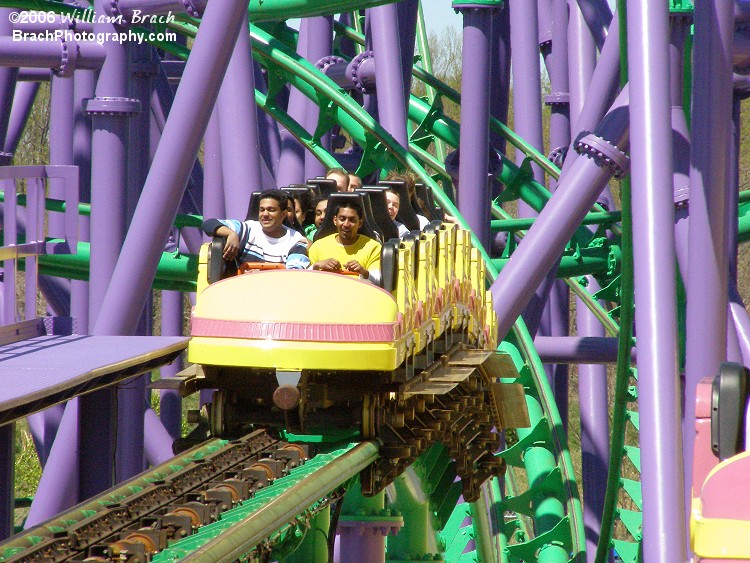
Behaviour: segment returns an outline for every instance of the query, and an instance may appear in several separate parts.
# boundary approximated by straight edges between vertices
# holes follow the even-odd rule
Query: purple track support
[[[18,72],[18,68],[8,67],[0,67],[0,139],[4,144],[6,135],[8,131],[8,126],[16,83],[16,79]],[[10,15],[14,10],[6,7],[0,10],[0,39],[4,40],[9,39],[13,29],[10,19]],[[13,154],[2,153],[0,156],[0,165],[9,164]]]
[[[583,101],[574,85],[577,81],[573,81],[570,87],[570,93],[569,118],[572,124],[571,133],[571,140],[575,140],[580,132],[593,130],[601,120],[612,103],[619,90],[620,52],[618,14],[615,14],[615,20],[612,24],[592,77],[590,81],[599,86],[590,90]],[[562,176],[566,173],[578,157],[572,146],[568,151],[562,167]],[[571,54],[569,62],[571,66],[577,64],[577,59]],[[573,53],[570,45],[568,53]]]
[[[161,336],[182,336],[183,305],[183,296],[181,292],[171,291],[161,291]],[[173,439],[179,438],[181,433],[182,401],[178,390],[164,389],[160,391],[160,420]],[[160,367],[160,378],[173,377],[182,369],[182,363],[180,357],[170,364]]]
[[[509,0],[514,98],[514,130],[529,144],[539,150],[544,151],[541,109],[541,83],[538,50],[538,17],[536,0]],[[519,201],[519,217],[533,217],[533,210],[523,202]],[[544,175],[538,165],[532,164],[534,179],[544,185]],[[516,162],[520,165],[526,157],[520,150],[516,152]]]
[[[128,53],[127,46],[114,41],[104,43],[106,58],[97,78],[95,97],[87,102],[86,111],[92,118],[91,200],[92,210],[90,221],[90,287],[89,316],[93,323],[102,312],[100,308],[124,240],[126,221],[127,158],[128,118],[139,110],[138,102],[128,98]],[[113,463],[115,438],[114,419],[116,410],[114,389],[106,389],[83,396],[79,399],[80,431],[79,441],[80,445],[80,500],[90,497],[112,486],[114,473]],[[106,21],[94,24],[95,33],[114,33],[120,31],[120,27]],[[95,14],[106,15],[110,6],[108,0],[96,0],[94,4]]]
[[[75,504],[79,497],[79,470],[78,457],[79,449],[78,426],[78,414],[80,397],[67,402],[48,461],[47,466],[41,478],[24,527],[28,529],[49,519]]]
[[[259,126],[259,139],[262,156],[271,174],[275,177],[280,155],[281,147],[281,140],[277,122],[257,105],[257,118]],[[267,87],[265,78],[263,75],[261,66],[254,60],[253,65],[256,89],[267,95]]]
[[[368,16],[371,21],[373,50],[375,54],[377,78],[376,90],[377,94],[379,122],[394,138],[402,147],[408,148],[408,138],[406,126],[407,121],[406,106],[404,98],[404,82],[401,64],[401,50],[399,41],[394,40],[394,30],[399,28],[397,5],[392,3],[369,9]]]
[[[0,426],[0,542],[12,535],[14,522],[15,493],[14,488],[15,481],[14,477],[15,471],[15,423]]]
[[[276,177],[279,186],[284,186],[294,183],[303,183],[305,179],[305,150],[302,144],[288,132],[284,131],[282,135],[282,145]],[[290,117],[302,125],[309,127],[313,120],[308,118],[312,104],[310,100],[295,88],[291,88],[289,96],[288,113]],[[305,18],[301,22],[297,46],[297,53],[304,58],[308,58],[308,50],[318,51],[315,44],[316,34],[317,18]],[[316,124],[318,112],[316,108],[314,114]]]
[[[145,429],[144,444],[144,452],[147,463],[151,466],[155,466],[165,462],[173,457],[172,444],[174,438],[166,429],[152,409],[148,408],[145,411],[143,424]]]
[[[685,475],[690,476],[692,471],[696,386],[703,377],[716,375],[726,353],[726,327],[728,272],[729,263],[726,242],[728,155],[726,148],[731,141],[733,21],[733,3],[728,1],[698,0],[695,4],[694,72],[692,102],[692,135],[690,185],[690,224],[688,236],[690,259],[688,266],[686,324],[687,342],[683,442]],[[686,507],[690,507],[691,481],[688,477],[686,481],[685,497]]]
[[[511,54],[509,8],[506,2],[494,12],[492,19],[491,60],[490,101],[490,115],[503,123],[507,123],[508,119],[510,75]],[[502,136],[490,131],[490,140],[493,147],[500,152],[505,152],[506,141]]]
[[[219,4],[208,4],[189,58],[158,148],[108,290],[101,307],[100,317],[95,327],[95,334],[130,334],[136,325],[139,313],[149,291],[165,241],[181,200],[185,185],[205,132],[217,94],[240,30],[247,4],[241,0],[228,0]]]
[[[584,524],[586,532],[587,561],[595,561],[596,549],[599,539],[606,490],[609,453],[609,433],[607,369],[604,365],[578,364],[578,370],[582,472],[582,486],[584,501]],[[576,308],[577,331],[578,336],[603,338],[605,334],[603,325],[579,298]],[[593,294],[600,289],[595,279],[589,275],[588,291]]]
[[[255,84],[247,19],[246,14],[242,20],[240,30],[221,88],[217,105],[218,109],[222,146],[231,147],[243,147],[243,150],[232,150],[222,151],[222,171],[225,189],[224,193],[227,216],[243,221],[247,216],[251,193],[262,187],[257,118],[254,95]]]
[[[686,561],[686,545],[680,424],[679,380],[676,354],[677,344],[677,318],[675,277],[674,210],[672,194],[660,188],[673,182],[671,154],[662,150],[672,142],[670,116],[671,98],[662,81],[669,71],[669,26],[667,5],[644,0],[628,0],[627,7],[629,36],[628,51],[631,98],[631,133],[633,234],[634,270],[639,381],[640,440],[642,457],[643,521],[643,557],[645,561]],[[693,429],[692,416],[687,424]],[[726,284],[721,290],[726,294]]]
[[[11,155],[15,152],[19,142],[37,94],[40,84],[29,82],[22,82],[16,84],[13,102],[13,106],[10,114],[7,133],[2,151]]]
[[[74,131],[73,142],[74,164],[79,167],[79,193],[80,201],[86,203],[91,201],[91,123],[85,112],[84,104],[86,100],[93,97],[95,80],[93,71],[77,71],[74,76]],[[71,280],[71,315],[75,321],[78,334],[88,334],[89,328],[89,281]],[[90,241],[90,224],[89,217],[81,216],[79,223],[79,241]]]
[[[595,134],[586,137],[579,143],[580,149],[586,153],[587,158],[579,158],[562,181],[491,287],[495,311],[498,316],[498,334],[504,338],[553,264],[558,260],[575,230],[593,205],[613,174],[627,166],[623,151],[627,149],[629,139],[627,93],[626,88],[620,95]],[[592,145],[587,140],[596,145],[605,140],[611,151],[612,164],[619,162],[613,170],[588,154]]]
[[[459,166],[458,208],[485,249],[490,247],[490,188],[488,179],[489,113],[488,91],[490,71],[490,43],[493,9],[486,7],[479,8],[475,7],[463,8],[459,7],[463,16],[462,88],[461,122],[460,139],[461,155]]]
[[[218,109],[214,108],[208,124],[205,136],[204,163],[203,208],[203,217],[210,218],[227,217],[224,202],[224,186],[221,162],[221,142]]]
[[[313,64],[323,58],[332,54],[333,50],[333,16],[321,16],[319,17],[309,18],[309,25],[306,38],[305,57]],[[305,96],[303,101],[305,108],[303,127],[310,133],[314,135],[318,124],[319,112],[319,107]],[[325,174],[327,168],[309,151],[304,152],[304,169],[303,180]],[[330,132],[324,132],[320,140],[321,146],[330,152],[331,144]]]
[[[550,106],[550,152],[559,155],[558,163],[570,144],[571,137],[568,53],[568,0],[552,0],[552,41],[550,58],[551,62],[548,66],[551,91],[545,99],[545,103]],[[549,295],[546,312],[542,317],[540,327],[541,333],[554,337],[567,337],[569,333],[569,290],[564,281],[556,279]],[[568,387],[569,367],[564,364],[554,364],[549,366],[550,381],[558,408],[562,418],[564,429],[568,428]],[[558,182],[550,180],[550,187],[552,191],[556,190]]]
[[[569,81],[570,95],[570,121],[575,124],[582,111],[596,63],[596,48],[594,39],[585,23],[582,13],[576,2],[570,2],[568,50],[570,77]],[[571,137],[575,137],[576,132],[574,130]],[[594,87],[593,91],[598,90]]]
[[[606,0],[577,0],[578,8],[590,32],[596,43],[597,47],[601,50],[605,40],[607,30],[613,18],[612,10]]]
[[[403,77],[405,110],[408,115],[408,105],[411,92],[412,74],[412,68],[414,65],[414,58],[418,18],[419,0],[403,0],[397,3],[398,18],[401,59],[401,65]]]

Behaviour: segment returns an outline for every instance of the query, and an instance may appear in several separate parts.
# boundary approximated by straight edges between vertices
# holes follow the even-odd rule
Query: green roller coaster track
[[[428,504],[440,553],[447,561],[584,561],[585,539],[581,503],[563,426],[546,376],[528,331],[520,319],[499,349],[512,356],[524,387],[532,427],[518,430],[513,444],[500,454],[508,465],[503,495],[498,481],[488,482],[479,501],[460,504],[450,460],[439,445],[427,451],[412,468]],[[414,66],[413,77],[423,83],[430,99],[411,96],[408,111],[412,134],[407,152],[347,94],[294,52],[294,33],[282,24],[250,27],[254,58],[269,72],[268,94],[255,91],[256,102],[327,166],[336,165],[335,157],[324,150],[318,139],[336,123],[364,150],[361,174],[376,168],[409,168],[433,191],[440,205],[466,228],[466,223],[436,181],[450,182],[442,162],[446,149],[458,146],[459,125],[443,113],[443,99],[460,104],[460,95],[430,74],[429,53],[424,47],[424,28],[420,34],[424,67]],[[635,378],[629,362],[632,303],[621,303],[621,308],[605,310],[598,299],[619,302],[632,294],[632,256],[630,252],[629,202],[625,185],[622,214],[593,209],[583,223],[605,226],[616,236],[610,242],[601,230],[593,233],[582,225],[569,244],[558,273],[603,323],[610,336],[621,336],[616,385],[613,435],[607,500],[597,560],[605,560],[612,546],[623,561],[639,561],[642,500],[637,476],[640,465],[639,450],[626,424],[638,431]],[[504,200],[520,199],[540,211],[551,194],[531,178],[528,165],[533,162],[555,179],[560,172],[551,162],[494,118],[490,127],[528,157],[520,168],[504,156],[500,181],[505,185]],[[253,0],[248,8],[251,21],[274,20],[359,9],[386,3],[382,1],[330,1],[322,3],[305,0]],[[195,290],[196,257],[164,252],[154,284],[155,289]],[[273,102],[284,85],[292,85],[321,108],[315,132],[308,132]],[[77,279],[88,278],[88,243],[79,243],[77,255],[40,257],[41,273]],[[520,238],[534,221],[513,219],[498,205],[493,206],[493,229],[512,231]],[[0,0],[0,6],[71,13],[72,7],[45,0]],[[740,240],[750,239],[750,192],[740,195]],[[189,37],[197,32],[199,21],[184,16],[169,27]],[[592,296],[576,276],[596,274],[605,289]],[[490,283],[508,258],[493,259],[482,249]],[[364,39],[359,31],[336,24],[336,32],[363,46]],[[186,59],[190,52],[180,45],[161,43],[157,46]],[[200,217],[178,217],[177,227],[199,226]],[[63,202],[47,201],[47,209],[61,210]],[[627,464],[634,479],[622,478],[623,466]],[[475,539],[476,550],[464,553],[470,540]],[[461,524],[468,515],[473,523],[468,529]],[[622,498],[629,499],[629,506],[617,505]],[[622,524],[613,540],[617,520]],[[91,211],[83,204],[80,213]]]

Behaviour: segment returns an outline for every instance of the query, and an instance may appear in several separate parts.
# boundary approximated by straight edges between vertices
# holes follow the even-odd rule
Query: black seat
[[[211,284],[231,276],[236,275],[237,271],[237,266],[236,261],[226,261],[223,257],[223,251],[226,240],[224,237],[214,236],[210,244],[209,248],[207,270],[208,283]]]
[[[382,238],[373,227],[374,220],[367,217],[367,211],[369,207],[369,201],[364,201],[366,194],[354,193],[337,193],[329,195],[326,215],[320,227],[317,231],[314,237],[314,242],[326,236],[336,233],[336,228],[333,222],[334,215],[333,210],[341,203],[347,201],[356,200],[365,213],[364,221],[362,226],[358,232],[375,240],[381,242]]]
[[[744,450],[745,426],[745,411],[748,395],[748,379],[750,372],[746,367],[735,363],[722,363],[718,374],[713,381],[712,388],[711,423],[711,440],[713,453],[722,461]]]
[[[251,195],[247,217],[247,220],[253,220],[257,221],[259,216],[259,207],[260,197],[261,191],[252,192]]]
[[[320,187],[316,184],[290,184],[286,187],[282,188],[283,191],[290,190],[297,191],[302,190],[306,190],[314,197],[321,197],[321,192]]]
[[[355,190],[355,193],[367,193],[370,199],[373,216],[375,221],[383,235],[383,240],[386,241],[395,238],[399,238],[398,229],[388,214],[387,205],[387,201],[385,193],[385,188],[373,186],[373,187],[368,186]]]
[[[408,192],[407,183],[402,180],[382,180],[378,185],[393,189],[399,194],[400,202],[399,212],[396,218],[399,222],[403,223],[409,231],[420,229],[417,215],[411,204]]]
[[[322,197],[327,197],[334,193],[337,193],[337,188],[336,181],[332,179],[317,178],[307,180],[307,184],[313,185],[318,187]]]
[[[435,203],[432,190],[422,183],[416,183],[415,188],[417,196],[424,204],[425,209],[421,209],[423,215],[424,215],[431,220],[442,220],[442,212]]]
[[[398,253],[400,241],[392,239],[383,244],[381,255],[381,285],[386,291],[393,292],[396,288],[398,273]]]

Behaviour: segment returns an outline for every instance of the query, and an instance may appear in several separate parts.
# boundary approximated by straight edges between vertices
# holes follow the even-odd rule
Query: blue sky
[[[462,20],[460,15],[455,13],[451,6],[451,0],[428,0],[422,2],[423,12],[428,33],[433,33],[438,34],[447,27],[451,27],[460,30],[462,26]]]

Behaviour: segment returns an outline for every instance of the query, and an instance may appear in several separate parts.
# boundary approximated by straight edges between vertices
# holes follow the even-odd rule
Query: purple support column
[[[457,5],[463,15],[462,86],[461,122],[460,138],[461,156],[459,163],[459,171],[458,208],[479,240],[485,248],[490,248],[490,189],[488,180],[489,110],[488,87],[489,86],[491,21],[493,9],[489,7],[463,7]]]
[[[81,202],[86,203],[91,202],[91,152],[92,134],[90,117],[85,113],[84,103],[94,95],[95,76],[93,71],[77,71],[74,76],[74,135],[73,140],[74,162],[79,168],[79,196]],[[89,281],[71,280],[71,316],[75,319],[77,334],[89,334]],[[84,241],[89,241],[90,222],[88,217],[79,215],[79,240]]]
[[[183,302],[183,296],[181,292],[173,291],[161,291],[161,336],[182,336]],[[182,403],[179,391],[170,389],[162,389],[160,393],[160,419],[173,439],[179,438],[181,433]],[[164,378],[173,376],[182,369],[182,359],[178,358],[170,364],[160,367],[160,377]]]
[[[214,108],[208,124],[205,136],[204,163],[203,210],[203,216],[207,218],[219,218],[226,217],[226,210],[224,205],[222,165],[221,142],[218,109]]]
[[[15,424],[11,423],[0,426],[0,542],[13,534],[14,517],[15,495],[14,487],[15,481],[14,475],[15,461]]]
[[[222,146],[241,148],[222,152],[222,172],[225,183],[224,197],[228,216],[243,221],[247,214],[251,193],[262,186],[257,117],[255,108],[254,91],[255,87],[247,18],[244,14],[241,24],[240,30],[219,94],[218,108]]]
[[[314,64],[321,59],[332,54],[333,50],[332,44],[333,36],[333,16],[321,16],[319,17],[309,18],[309,26],[307,30],[305,52],[305,58]],[[303,101],[304,107],[304,127],[309,133],[314,133],[318,124],[319,107],[305,96]],[[322,175],[326,172],[326,168],[310,151],[305,151],[304,160],[304,180]],[[330,132],[325,132],[320,141],[323,148],[330,151],[331,143]]]
[[[698,0],[695,4],[695,25],[692,109],[692,145],[691,150],[689,251],[686,322],[687,341],[683,441],[685,475],[691,476],[692,466],[696,386],[703,377],[715,375],[725,358],[728,269],[726,237],[728,168],[727,163],[731,132],[733,24],[733,3],[727,0]],[[685,497],[686,507],[690,507],[691,481],[688,477],[686,481]]]
[[[507,3],[503,3],[501,7],[494,12],[492,19],[491,61],[490,100],[490,115],[503,123],[507,123],[508,119],[510,75],[511,54],[509,10]],[[490,132],[490,139],[492,146],[500,152],[505,153],[506,140],[497,133]]]
[[[155,466],[163,463],[173,457],[172,446],[173,438],[160,421],[152,409],[146,409],[144,416],[144,426],[145,430],[144,443],[144,450],[146,461],[149,466]]]
[[[281,146],[281,140],[277,122],[259,107],[257,107],[257,116],[259,131],[259,139],[262,155],[270,172],[275,178],[280,156]],[[261,66],[254,60],[253,65],[256,89],[266,94],[268,90]]]
[[[303,145],[288,132],[284,131],[282,135],[282,144],[276,176],[278,186],[285,186],[294,183],[302,183],[305,179],[305,151]],[[291,88],[289,96],[288,115],[303,126],[309,127],[313,120],[311,115],[309,122],[307,118],[311,101],[295,88]],[[318,18],[305,18],[301,22],[297,45],[297,53],[304,58],[308,58],[308,51],[313,45],[319,26]],[[314,116],[315,122],[317,122],[317,110]],[[319,59],[314,59],[313,64]]]
[[[674,211],[672,194],[662,187],[672,182],[671,154],[662,150],[672,142],[669,90],[664,87],[663,77],[669,73],[669,30],[667,5],[644,0],[629,0],[627,4],[629,73],[632,92],[631,111],[632,142],[631,147],[634,270],[639,381],[640,442],[642,459],[641,476],[644,502],[643,511],[643,560],[648,561],[686,561],[685,543],[683,483],[681,464],[679,381],[676,353],[677,345],[674,231],[672,227]]]
[[[507,263],[492,286],[493,300],[498,319],[498,334],[504,337],[532,296],[536,288],[562,253],[568,241],[614,173],[622,173],[627,166],[627,158],[623,151],[627,149],[629,134],[628,124],[627,89],[624,89],[594,135],[588,135],[579,142],[578,147],[587,157],[577,160]],[[608,161],[599,160],[599,150],[602,146],[607,151]]]
[[[514,130],[529,144],[543,152],[544,146],[542,130],[541,99],[541,85],[538,50],[538,8],[536,0],[511,0],[509,6],[512,53],[514,101]],[[555,269],[553,266],[541,285],[536,289],[535,296],[524,311],[523,317],[532,336],[536,334],[552,285],[555,280]],[[531,217],[536,215],[533,209],[522,201],[518,201],[518,217]],[[531,167],[536,181],[544,185],[544,174],[538,165],[532,163]],[[527,156],[520,151],[516,151],[516,162],[520,166]]]
[[[8,130],[8,126],[16,83],[16,79],[18,72],[18,68],[4,67],[0,67],[0,139],[4,141]],[[0,37],[11,36],[13,29],[10,19],[10,15],[15,10],[8,8],[4,8],[0,10]],[[13,154],[0,153],[0,165],[4,165],[9,164]]]
[[[552,0],[552,40],[550,60],[548,67],[551,91],[544,100],[551,107],[550,122],[550,152],[554,155],[558,155],[558,164],[570,144],[570,105],[568,55],[568,0]],[[556,280],[550,293],[547,308],[547,314],[543,315],[540,327],[542,334],[547,334],[553,337],[567,337],[569,333],[569,287],[561,280]],[[566,430],[568,422],[568,385],[569,369],[566,364],[551,364],[549,368],[550,379],[556,403]],[[553,192],[557,189],[557,182],[550,180],[550,187]]]
[[[145,466],[143,452],[144,430],[143,423],[147,392],[145,387],[150,379],[150,373],[127,380],[117,386],[117,436],[115,481],[120,482],[134,476],[143,471]],[[130,138],[136,139],[144,132],[149,130],[151,113],[149,109],[156,75],[153,57],[154,52],[149,45],[134,45],[129,49],[131,66],[129,92],[132,99],[140,101],[142,111],[129,121]],[[128,179],[126,197],[127,220],[132,216],[148,171],[150,159],[150,148],[148,143],[128,143]],[[140,335],[150,335],[152,320],[152,300],[150,296],[142,312],[137,332]]]
[[[368,16],[371,21],[372,40],[377,74],[377,82],[376,86],[378,105],[378,116],[380,124],[389,132],[402,147],[408,148],[408,138],[406,126],[407,117],[404,96],[404,84],[400,43],[393,37],[398,34],[399,25],[397,8],[396,4],[388,4],[369,9]],[[489,38],[489,23],[486,37]]]
[[[582,470],[582,484],[584,500],[584,524],[586,533],[587,561],[591,562],[595,560],[597,546],[599,539],[606,490],[609,453],[609,431],[607,370],[604,365],[578,364],[578,371]],[[604,337],[605,333],[603,325],[579,298],[577,300],[576,310],[577,334],[581,337]],[[593,293],[601,289],[595,279],[589,276],[588,292]]]
[[[95,330],[95,334],[128,334],[135,328],[140,310],[145,300],[157,268],[158,262],[173,219],[178,209],[185,185],[205,132],[218,91],[242,23],[247,4],[241,0],[228,0],[219,4],[208,3],[168,119],[128,233],[109,288],[103,302]]]
[[[569,116],[572,125],[571,132],[571,140],[575,140],[580,132],[593,130],[599,123],[612,103],[619,89],[620,50],[619,37],[619,26],[616,13],[615,20],[611,26],[591,80],[598,87],[590,89],[584,99],[580,87],[580,80],[576,80],[577,72],[574,77],[571,69],[571,76]],[[568,151],[562,166],[562,175],[566,173],[578,157],[577,153],[571,147]],[[569,46],[570,55],[569,66],[574,67],[579,64],[578,57],[574,56],[573,49]],[[572,34],[575,26],[568,24]],[[579,83],[579,87],[574,86]]]
[[[570,119],[572,123],[576,123],[583,106],[596,63],[596,45],[590,31],[576,2],[570,2],[568,41],[570,78],[569,82],[570,90]],[[573,137],[577,133],[573,131]]]
[[[411,92],[412,73],[413,61],[415,50],[419,4],[419,0],[403,0],[400,2],[396,3],[398,15],[398,23],[401,57],[401,63],[403,78],[405,109],[408,115],[408,103]]]
[[[37,82],[19,82],[16,85],[12,108],[9,120],[8,129],[4,145],[1,151],[12,154],[15,153],[17,146],[19,142],[38,91],[40,84]]]
[[[577,4],[584,21],[596,43],[597,47],[601,50],[605,40],[608,28],[612,19],[612,10],[606,0],[577,0]]]
[[[110,282],[125,235],[126,223],[127,154],[128,118],[139,111],[139,101],[128,99],[128,46],[115,41],[104,42],[106,59],[99,73],[94,98],[88,101],[86,109],[92,120],[92,160],[90,236],[91,240],[89,317],[93,323],[102,312],[100,307]],[[106,389],[83,396],[79,399],[80,421],[80,499],[85,499],[110,487],[113,483],[114,469],[112,465],[115,441],[114,420],[116,409],[114,389]],[[94,24],[94,33],[119,33],[122,27],[103,21]],[[105,20],[111,8],[109,0],[95,0],[95,13]],[[141,305],[136,314],[142,311]]]
[[[79,497],[79,465],[78,461],[79,449],[78,424],[78,414],[80,398],[71,400],[67,403],[48,461],[47,466],[42,475],[24,527],[28,529],[49,519],[75,504]]]
[[[509,0],[512,54],[514,115],[514,130],[529,144],[541,151],[544,151],[541,110],[541,84],[539,62],[537,0]],[[525,202],[519,201],[518,206],[519,217],[529,217],[534,215],[533,211]],[[535,180],[544,185],[544,175],[539,165],[531,164]],[[516,151],[516,162],[520,165],[526,157],[521,151]],[[464,155],[462,150],[462,160]]]

